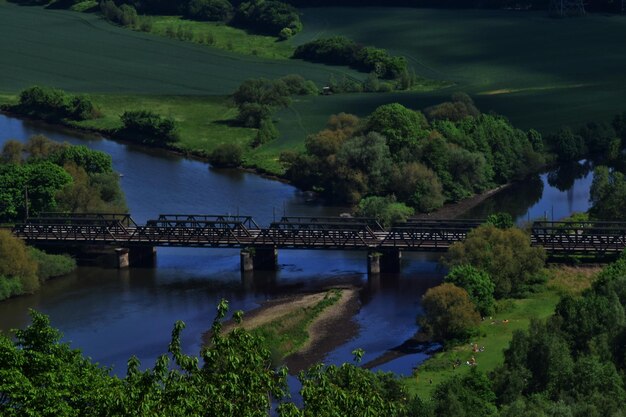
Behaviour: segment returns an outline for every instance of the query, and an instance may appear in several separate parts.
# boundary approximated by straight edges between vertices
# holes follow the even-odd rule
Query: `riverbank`
[[[577,296],[590,286],[601,268],[596,266],[586,267],[577,267],[562,266],[548,269],[549,279],[542,290],[523,299],[511,299],[498,301],[496,314],[482,321],[474,338],[468,343],[436,353],[415,369],[412,377],[405,379],[405,385],[412,394],[417,395],[424,400],[429,400],[437,385],[450,378],[467,373],[472,368],[468,364],[473,356],[479,371],[486,373],[493,371],[504,362],[504,350],[507,349],[515,331],[527,329],[533,319],[544,320],[553,314],[556,306],[563,295]]]
[[[480,194],[478,194],[455,203],[447,204],[436,210],[430,213],[419,213],[412,217],[415,219],[454,219],[462,215],[494,195],[510,187],[513,183],[508,183],[486,191]]]
[[[358,326],[353,319],[360,309],[359,294],[360,290],[355,287],[341,287],[313,293],[298,294],[265,302],[258,308],[245,313],[241,326],[229,320],[223,327],[223,333],[228,333],[238,326],[263,336],[276,361],[287,365],[292,375],[322,360],[326,354],[349,340],[357,334]],[[210,342],[210,332],[203,334],[203,341],[205,345]]]

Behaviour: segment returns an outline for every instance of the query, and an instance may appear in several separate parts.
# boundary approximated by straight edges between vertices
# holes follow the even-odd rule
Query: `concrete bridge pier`
[[[154,267],[156,263],[156,248],[149,246],[135,246],[128,248],[115,248],[115,266],[120,269],[131,267]]]
[[[274,270],[278,269],[278,250],[274,247],[253,247],[251,248],[243,249],[240,253],[241,272],[244,273],[255,270]]]
[[[367,265],[368,274],[370,275],[384,273],[398,273],[401,269],[402,252],[398,249],[385,249],[385,250],[374,252],[369,252],[367,257],[368,261]]]

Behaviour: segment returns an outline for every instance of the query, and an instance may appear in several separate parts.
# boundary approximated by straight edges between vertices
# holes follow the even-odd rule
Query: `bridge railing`
[[[96,222],[116,222],[125,227],[136,227],[137,225],[129,213],[79,213],[57,212],[43,212],[34,217],[30,217],[25,221],[28,223],[44,223],[48,222],[65,223],[71,224],[78,221],[89,222],[89,221]]]
[[[575,253],[613,253],[623,251],[626,247],[626,222],[599,222],[595,221],[577,222],[553,222],[541,221],[534,223],[531,232],[531,240],[534,245],[540,245],[552,252]]]
[[[170,223],[181,225],[188,221],[189,226],[198,225],[207,224],[211,223],[215,225],[222,224],[226,227],[233,224],[239,224],[248,229],[260,229],[259,225],[256,222],[251,216],[227,215],[221,215],[205,214],[201,215],[195,214],[160,214],[157,219],[148,221],[147,225],[165,225],[171,222],[180,222],[178,223]]]
[[[361,225],[363,224],[368,226],[375,231],[383,231],[384,229],[376,218],[372,217],[353,217],[331,216],[318,216],[314,217],[298,216],[283,216],[279,222],[273,222],[278,223],[310,224],[314,225],[325,224],[356,224]]]
[[[443,250],[448,248],[451,244],[465,240],[466,236],[473,228],[467,226],[461,227],[448,226],[444,227],[433,227],[430,225],[416,225],[414,226],[394,226],[388,233],[382,242],[380,247],[387,247],[415,249],[430,250]]]

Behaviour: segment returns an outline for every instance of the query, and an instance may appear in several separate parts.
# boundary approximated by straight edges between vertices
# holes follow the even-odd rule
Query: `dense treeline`
[[[0,201],[4,202],[0,208],[0,221],[7,222],[23,219],[27,212],[30,216],[47,211],[86,212],[93,211],[116,212],[124,212],[126,208],[124,196],[119,186],[119,175],[112,170],[111,157],[103,152],[91,150],[84,146],[74,146],[54,142],[42,136],[33,136],[25,144],[15,141],[7,141],[2,150],[0,168]]]
[[[426,109],[422,112],[411,110],[399,104],[383,105],[363,120],[352,115],[342,114],[331,117],[326,129],[305,139],[306,150],[300,153],[284,152],[281,157],[287,168],[287,177],[299,187],[318,191],[327,197],[336,201],[355,203],[368,196],[395,196],[396,200],[424,212],[432,211],[447,202],[455,202],[500,184],[523,178],[528,174],[537,171],[545,162],[542,137],[537,131],[525,132],[515,128],[502,116],[481,114],[467,95],[457,94],[450,103],[446,103]]]
[[[344,65],[352,67],[358,70],[367,72],[374,73],[379,77],[387,79],[396,79],[408,71],[407,60],[403,57],[391,56],[386,50],[368,46],[363,46],[343,36],[336,36],[334,37],[318,39],[298,46],[294,52],[293,57],[310,61],[338,65]]]
[[[5,107],[10,111],[16,113],[49,121],[54,122],[65,120],[70,120],[79,121],[94,118],[98,116],[98,111],[88,97],[81,95],[70,95],[61,90],[48,87],[33,86],[20,92],[17,104]]]

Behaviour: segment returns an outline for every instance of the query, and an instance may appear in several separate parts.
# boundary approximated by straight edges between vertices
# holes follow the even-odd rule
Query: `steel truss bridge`
[[[482,224],[483,220],[413,220],[395,225],[386,230],[373,218],[333,217],[285,217],[262,228],[249,216],[211,215],[162,215],[139,226],[128,214],[77,214],[45,213],[12,227],[13,234],[30,244],[46,244],[108,246],[120,247],[157,246],[223,248],[258,248],[392,251],[446,251],[453,243],[463,241],[472,229]],[[580,255],[601,256],[618,254],[626,248],[626,222],[561,222],[539,221],[532,224],[530,232],[532,245],[544,247],[549,255]]]

